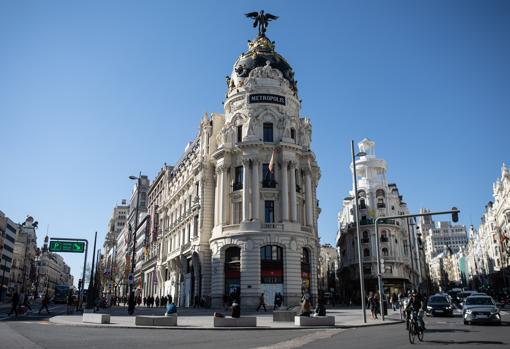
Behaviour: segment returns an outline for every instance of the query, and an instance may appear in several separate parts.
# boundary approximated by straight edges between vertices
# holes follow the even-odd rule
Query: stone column
[[[214,211],[214,226],[220,225],[219,224],[219,206],[220,186],[220,179],[219,170],[220,169],[216,168],[216,181],[215,192]]]
[[[250,213],[250,186],[251,182],[250,179],[250,160],[248,159],[243,159],[243,221],[249,221],[251,217]]]
[[[294,222],[298,221],[297,220],[296,194],[296,178],[295,176],[296,164],[293,160],[290,163],[290,220]]]
[[[305,193],[306,215],[306,225],[312,227],[313,225],[313,199],[311,181],[311,171],[307,168],[305,175]]]
[[[216,170],[219,171],[218,175],[220,184],[218,193],[219,195],[218,205],[219,222],[220,225],[224,225],[225,223],[226,214],[225,203],[225,179],[226,172],[224,167],[223,165]]]
[[[260,165],[258,160],[254,160],[252,163],[252,217],[255,221],[260,219],[260,214],[259,210],[260,206],[259,173],[260,169]]]
[[[281,180],[282,185],[281,186],[281,193],[282,215],[282,221],[284,222],[289,221],[289,199],[288,176],[288,171],[287,167],[288,161],[284,160],[282,165]]]

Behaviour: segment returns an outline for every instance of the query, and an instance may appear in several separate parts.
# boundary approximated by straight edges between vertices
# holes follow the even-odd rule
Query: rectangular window
[[[272,200],[266,200],[265,203],[265,222],[268,223],[274,223],[274,201]]]
[[[239,126],[237,126],[237,142],[242,142],[242,132],[243,126],[241,125]]]
[[[235,175],[234,179],[233,188],[234,191],[243,189],[243,166],[239,166],[235,167]]]
[[[264,123],[263,126],[263,141],[266,142],[273,142],[273,124],[271,123]]]
[[[269,171],[269,164],[263,164],[262,167],[263,178],[262,185],[263,183],[263,188],[274,188],[276,187],[276,183],[274,179],[274,172]]]
[[[194,216],[193,229],[193,236],[196,237],[198,236],[198,222],[199,216],[197,215]]]

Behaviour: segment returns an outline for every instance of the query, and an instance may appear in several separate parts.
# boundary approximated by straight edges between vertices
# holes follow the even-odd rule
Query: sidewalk
[[[273,322],[272,312],[268,311],[267,313],[245,312],[242,316],[257,316],[257,327],[239,328],[215,328],[213,325],[213,316],[214,310],[208,309],[186,309],[178,309],[178,327],[135,326],[135,316],[113,315],[118,312],[116,308],[111,314],[111,324],[102,324],[82,323],[82,315],[68,315],[56,316],[49,319],[51,323],[59,325],[111,328],[149,328],[153,329],[208,330],[289,330],[309,329],[328,328],[330,327],[300,327],[291,322]],[[401,323],[399,312],[390,310],[384,322],[380,320],[370,320],[370,311],[367,311],[367,324],[363,323],[362,313],[360,309],[346,308],[337,308],[333,309],[328,309],[327,316],[335,316],[335,328],[351,328],[369,326],[377,326]],[[146,315],[139,311],[134,314],[141,315]],[[219,312],[226,313],[218,308]]]

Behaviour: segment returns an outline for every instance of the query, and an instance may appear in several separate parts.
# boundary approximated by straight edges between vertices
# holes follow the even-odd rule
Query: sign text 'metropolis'
[[[249,103],[270,103],[282,105],[286,105],[286,101],[284,96],[282,96],[271,94],[250,94],[249,97]]]

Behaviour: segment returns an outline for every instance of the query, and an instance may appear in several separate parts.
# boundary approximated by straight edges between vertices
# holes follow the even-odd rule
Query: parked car
[[[429,316],[435,316],[440,315],[449,316],[453,316],[453,311],[454,307],[449,297],[445,295],[441,294],[437,294],[432,296],[428,299],[426,310],[426,314]]]
[[[484,295],[476,295],[474,296],[470,296],[466,298],[464,303],[463,310],[463,314],[464,324],[481,323],[488,323],[501,324],[501,316],[499,310],[496,305],[492,297]]]

